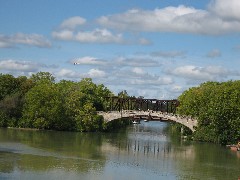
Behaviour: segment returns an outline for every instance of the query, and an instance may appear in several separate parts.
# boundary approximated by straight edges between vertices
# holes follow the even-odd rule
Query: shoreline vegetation
[[[211,142],[220,144],[224,145],[229,144],[233,144],[237,143],[240,139],[240,81],[215,82],[210,82],[202,83],[200,86],[191,88],[180,95],[178,99],[180,101],[180,105],[177,110],[177,114],[183,115],[190,116],[198,119],[198,126],[192,136],[194,140],[207,142]]]
[[[39,72],[29,77],[23,76],[15,77],[9,74],[0,74],[0,127],[5,127],[22,129],[72,131],[87,132],[106,131],[110,131],[117,128],[125,126],[131,122],[124,120],[120,120],[109,123],[104,122],[104,118],[96,113],[98,111],[106,111],[110,105],[104,97],[108,97],[114,95],[109,89],[102,84],[98,85],[94,84],[90,78],[85,78],[78,82],[63,80],[56,82],[54,77],[49,72]],[[177,109],[177,114],[190,116],[198,119],[198,126],[195,132],[191,135],[194,140],[210,142],[222,144],[229,144],[236,143],[240,138],[240,81],[229,81],[227,82],[207,82],[202,84],[198,87],[194,87],[184,92],[178,98],[180,105]],[[128,97],[127,92],[123,91],[117,95],[121,97]]]
[[[82,132],[95,131],[103,131],[107,130],[108,126],[104,121],[102,116],[97,115],[96,111],[104,111],[108,105],[108,102],[103,98],[112,95],[112,92],[103,85],[102,84],[98,85],[94,84],[90,78],[85,78],[78,82],[63,80],[59,82],[55,82],[55,78],[48,72],[41,72],[32,75],[29,79],[25,76],[14,77],[14,76],[7,74],[0,74],[0,127],[32,128],[49,130],[70,131],[78,131]]]

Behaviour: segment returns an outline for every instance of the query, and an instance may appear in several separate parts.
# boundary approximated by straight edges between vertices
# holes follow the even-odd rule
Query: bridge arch
[[[108,122],[112,121],[116,119],[125,118],[131,118],[135,116],[144,116],[148,115],[154,117],[159,118],[159,120],[171,121],[179,123],[187,127],[193,131],[195,131],[195,127],[197,126],[197,120],[189,117],[182,116],[176,115],[176,111],[179,104],[178,100],[168,100],[148,99],[131,97],[127,97],[123,98],[117,96],[114,96],[110,97],[106,97],[107,103],[107,111],[105,112],[98,112],[98,114],[103,116],[105,121]]]
[[[158,118],[159,121],[170,121],[179,123],[187,127],[194,132],[197,125],[197,120],[189,117],[179,116],[174,114],[164,113],[160,111],[155,111],[157,112],[151,111],[153,112],[143,111],[120,111],[122,112],[116,111],[111,111],[107,112],[98,112],[98,114],[103,116],[105,121],[108,122],[110,122],[117,119],[128,118],[133,118],[136,116],[150,116],[156,118]]]

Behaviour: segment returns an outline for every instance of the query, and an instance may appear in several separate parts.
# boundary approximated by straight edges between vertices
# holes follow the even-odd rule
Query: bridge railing
[[[119,111],[119,112],[123,110],[145,110],[145,111],[149,109],[156,111],[162,111],[170,113],[172,112],[176,113],[176,109],[179,104],[178,100],[168,100],[148,99],[131,97],[125,97],[111,96],[113,97],[108,97],[104,98],[107,100],[107,105],[106,109],[112,111]]]

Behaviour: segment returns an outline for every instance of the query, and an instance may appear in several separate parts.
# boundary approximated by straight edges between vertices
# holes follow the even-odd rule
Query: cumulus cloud
[[[45,67],[45,65],[41,64],[28,61],[19,61],[10,59],[8,60],[4,60],[0,61],[0,68],[1,70],[10,71],[15,71],[32,72],[36,72],[38,71],[40,67]]]
[[[87,20],[79,16],[75,16],[67,19],[62,22],[56,30],[52,32],[52,36],[54,39],[66,41],[74,41],[82,43],[102,43],[106,44],[106,43],[127,44],[132,44],[147,45],[151,44],[151,41],[145,38],[141,38],[125,39],[121,33],[117,33],[105,28],[95,28],[90,30],[86,30],[87,25],[85,28],[84,25],[86,24]],[[3,44],[2,46],[8,46]],[[81,28],[76,28],[79,27]],[[1,48],[1,43],[0,46]]]
[[[15,33],[17,34],[9,35],[10,36],[6,35],[0,34],[0,49],[1,47],[4,48],[13,47],[17,45],[23,45],[34,46],[42,48],[47,48],[51,47],[51,42],[45,38],[41,35],[37,34],[33,34]]]
[[[136,67],[132,69],[132,72],[138,74],[142,75],[145,74],[144,70],[142,68]]]
[[[87,56],[80,58],[76,58],[70,61],[72,63],[74,63],[80,65],[105,65],[106,63],[106,61],[98,59],[93,57]]]
[[[78,16],[74,16],[76,17],[72,17],[65,20],[60,24],[60,28],[57,30],[52,32],[52,37],[58,40],[71,41],[75,41],[83,43],[120,43],[118,44],[124,43],[124,38],[123,40],[122,34],[118,33],[119,34],[115,34],[105,28],[99,29],[101,28],[96,28],[93,30],[85,31],[87,30],[76,30],[76,27],[84,25],[86,23],[86,19],[83,18]]]
[[[74,40],[74,36],[73,31],[67,30],[63,30],[59,31],[56,31],[52,32],[52,37],[59,40],[66,40],[64,41],[70,40]]]
[[[173,93],[181,93],[183,91],[183,87],[178,85],[174,85],[167,90]]]
[[[221,55],[221,51],[218,49],[214,49],[212,50],[209,52],[208,52],[206,56],[209,58],[214,58],[222,56]]]
[[[99,59],[94,57],[88,56],[84,56],[86,57],[75,58],[69,61],[71,63],[77,65],[84,65],[97,66],[101,66],[101,68],[104,68],[112,71],[121,69],[123,68],[132,67],[134,68],[130,71],[140,72],[139,73],[144,69],[140,67],[160,67],[161,65],[159,62],[151,58],[137,57],[114,57],[113,59],[109,60]]]
[[[87,78],[92,78],[96,79],[98,78],[102,78],[106,76],[106,73],[104,71],[97,69],[91,69],[86,73],[80,73],[70,69],[68,69],[64,68],[60,70],[56,73],[55,73],[57,77],[64,78],[72,79]]]
[[[162,65],[157,61],[153,59],[149,58],[137,57],[128,58],[124,57],[120,57],[114,60],[114,64],[118,65],[119,66],[125,66],[142,67],[157,67]]]
[[[188,80],[192,80],[209,81],[219,81],[223,80],[229,76],[239,76],[239,73],[237,72],[233,72],[228,70],[223,67],[219,66],[214,66],[198,67],[190,65],[186,65],[188,66],[184,66],[178,67],[168,72],[170,74],[174,75],[178,77],[182,77]]]
[[[67,78],[80,78],[80,74],[72,70],[68,69],[64,69],[66,68],[62,69],[61,69],[56,73],[57,77],[61,77],[62,79],[62,77]]]
[[[147,79],[148,78],[144,79],[145,78],[139,79],[134,79],[130,81],[130,84],[133,85],[143,85],[141,86],[146,87],[146,85],[151,85],[155,86],[164,85],[168,85],[173,83],[173,79],[170,77],[164,76],[166,77],[158,77]]]
[[[106,76],[106,73],[104,71],[97,69],[90,69],[88,73],[83,75],[84,76],[91,78],[102,78]]]
[[[140,38],[136,44],[145,45],[150,45],[153,43],[148,39],[144,38]]]
[[[86,23],[86,19],[83,18],[79,16],[74,16],[76,17],[71,17],[65,20],[61,23],[60,28],[64,29],[68,29],[72,30],[76,28],[78,26],[80,26]]]
[[[162,32],[168,32],[187,33],[200,34],[215,35],[227,33],[238,32],[240,31],[240,22],[238,18],[239,14],[238,12],[239,6],[239,2],[236,0],[230,0],[223,3],[224,0],[215,0],[210,6],[209,10],[196,9],[192,7],[188,7],[181,5],[177,7],[166,7],[161,9],[157,8],[153,10],[132,9],[120,14],[115,14],[101,17],[96,20],[101,26],[130,31]],[[228,4],[223,11],[227,13],[224,17],[228,16],[237,18],[235,20],[231,20],[224,18],[218,14],[222,13],[220,10],[223,4]],[[232,8],[235,10],[236,8],[236,13],[228,14],[227,12],[230,12]]]
[[[5,41],[3,37],[2,39],[0,34],[0,48],[9,48],[13,47],[13,44],[12,44],[6,40]]]
[[[152,52],[151,55],[151,56],[158,57],[169,58],[184,57],[186,54],[186,52],[182,51],[154,51],[156,52]]]
[[[146,88],[151,88],[152,86],[167,85],[171,84],[174,82],[172,78],[172,77],[164,75],[160,76],[156,74],[151,74],[147,72],[142,68],[136,67],[134,67],[130,69],[129,68],[123,69],[119,69],[111,73],[112,75],[111,77],[112,81],[111,83],[116,85],[135,86]]]
[[[94,31],[82,32],[78,32],[75,36],[75,40],[80,42],[87,43],[123,43],[123,41],[122,34],[112,34],[109,30],[105,29],[95,29]]]
[[[229,20],[236,20],[240,21],[240,15],[239,11],[240,7],[240,1],[238,0],[212,0],[210,4],[209,5],[209,10],[213,12],[218,16],[224,19]]]
[[[98,28],[92,31],[78,31],[76,32],[68,30],[64,30],[56,31],[52,32],[53,39],[54,38],[59,40],[78,41],[76,42],[87,43],[120,43],[118,44],[124,43],[125,40],[123,39],[122,34],[114,34],[108,30],[106,29],[98,29]]]

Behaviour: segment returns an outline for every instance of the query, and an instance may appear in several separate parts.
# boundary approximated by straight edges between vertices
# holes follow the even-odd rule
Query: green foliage
[[[57,84],[54,83],[43,81],[40,82],[29,91],[26,96],[26,102],[23,114],[23,121],[27,119],[34,128],[64,130],[91,131],[96,131],[101,130],[102,124],[101,118],[96,115],[96,110],[93,104],[97,102],[98,99],[96,91],[97,87],[90,79],[83,79],[80,83],[76,83],[69,81],[62,81]]]
[[[126,90],[124,90],[118,93],[118,97],[125,98],[129,97],[129,96]]]
[[[55,84],[51,83],[42,82],[33,87],[26,95],[25,101],[26,101],[24,106],[23,117],[22,119],[29,119],[28,122],[30,122],[31,126],[35,127],[36,128],[49,129],[53,129],[62,130],[59,126],[59,122],[62,117],[62,108],[61,95],[59,91],[57,89]]]
[[[8,119],[9,119],[5,112],[4,113],[1,109],[0,112],[0,127],[7,127],[8,125]]]
[[[0,101],[4,99],[6,96],[11,94],[17,91],[18,87],[19,87],[19,83],[15,77],[14,79],[14,76],[7,74],[3,75],[5,74],[0,74]]]
[[[53,77],[53,75],[51,73],[47,72],[39,72],[35,74],[32,74],[32,76],[30,78],[34,83],[45,82],[53,83],[55,81],[55,77]]]
[[[62,130],[87,131],[103,131],[104,121],[102,116],[97,115],[96,111],[104,110],[107,108],[108,104],[105,97],[111,96],[113,94],[103,85],[95,85],[90,78],[86,78],[79,82],[75,82],[63,80],[58,83],[55,83],[55,78],[49,72],[40,72],[33,75],[29,78],[22,76],[16,78],[11,75],[4,75],[0,74],[0,127],[6,127],[10,126],[15,127],[20,127],[44,129]]]
[[[207,82],[202,84],[198,87],[192,88],[186,91],[179,97],[180,105],[178,108],[178,113],[184,115],[188,115],[194,117],[198,119],[198,127],[195,133],[195,139],[199,140],[212,142],[224,144],[231,143],[235,143],[240,137],[240,81],[229,81],[220,83],[216,82]]]

